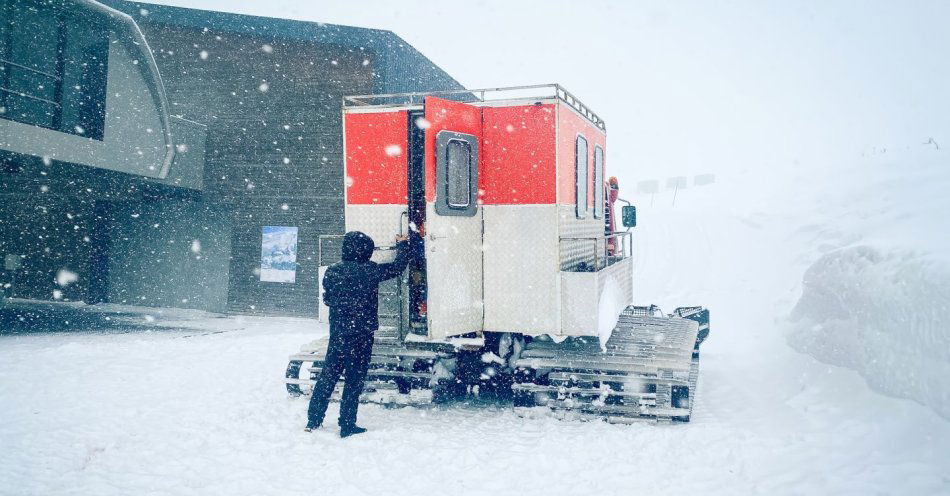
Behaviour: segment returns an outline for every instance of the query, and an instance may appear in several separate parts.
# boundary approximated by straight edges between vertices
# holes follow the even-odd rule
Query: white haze
[[[608,168],[629,186],[640,180],[709,173],[720,175],[761,168],[825,168],[878,150],[917,146],[932,137],[950,147],[950,62],[945,52],[950,45],[950,3],[937,1],[901,2],[602,2],[518,2],[500,1],[452,2],[386,1],[310,2],[279,0],[234,3],[217,0],[160,1],[171,5],[392,30],[469,88],[559,82],[573,92],[607,122],[609,135]]]

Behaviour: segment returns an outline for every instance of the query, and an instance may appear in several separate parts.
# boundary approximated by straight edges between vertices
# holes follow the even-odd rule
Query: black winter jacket
[[[326,270],[323,281],[324,301],[330,310],[329,315],[331,333],[350,334],[371,333],[378,329],[378,286],[383,281],[399,276],[407,266],[409,255],[407,241],[397,243],[397,256],[392,263],[380,264],[370,261],[374,248],[374,243],[370,237],[360,232],[349,232],[344,237],[342,251],[342,261],[332,265]]]

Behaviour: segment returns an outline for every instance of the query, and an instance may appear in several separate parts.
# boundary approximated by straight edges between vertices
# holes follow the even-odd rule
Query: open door
[[[426,234],[427,322],[429,336],[434,339],[483,330],[483,261],[482,240],[483,218],[479,200],[478,186],[479,152],[482,134],[482,113],[479,107],[427,96],[424,111],[428,127],[425,132]]]

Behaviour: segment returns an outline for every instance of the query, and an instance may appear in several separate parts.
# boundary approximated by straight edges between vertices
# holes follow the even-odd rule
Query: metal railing
[[[420,105],[424,103],[424,98],[428,96],[447,97],[464,97],[458,101],[469,102],[484,102],[526,99],[559,99],[573,108],[601,130],[607,130],[604,121],[572,94],[558,84],[543,84],[520,86],[473,89],[445,90],[439,91],[361,95],[343,96],[343,108],[364,107],[389,107],[413,105]]]
[[[63,79],[58,75],[20,64],[14,62],[0,57],[0,74],[6,74],[7,78],[0,78],[0,92],[39,101],[58,108],[62,107],[60,102],[41,97],[23,90],[18,90],[5,86],[4,79],[10,79],[11,69],[27,72],[45,79],[44,85],[49,84],[54,92],[56,87]]]
[[[613,232],[603,236],[581,237],[561,237],[560,242],[582,243],[590,248],[584,252],[580,259],[571,263],[566,267],[562,267],[562,271],[573,272],[596,272],[632,256],[632,232]],[[564,250],[562,245],[562,254]]]

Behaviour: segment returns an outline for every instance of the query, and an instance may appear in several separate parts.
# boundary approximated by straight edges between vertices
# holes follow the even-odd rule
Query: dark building
[[[343,232],[343,151],[341,102],[343,95],[461,89],[459,84],[392,32],[117,1],[55,0],[0,0],[0,184],[0,249],[5,262],[0,278],[7,296],[191,308],[242,313],[313,316],[317,314],[318,236]],[[296,233],[296,243],[283,239],[267,258],[277,272],[262,267],[262,244],[267,226],[270,233]]]

